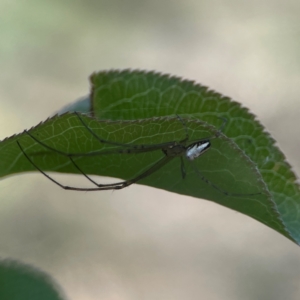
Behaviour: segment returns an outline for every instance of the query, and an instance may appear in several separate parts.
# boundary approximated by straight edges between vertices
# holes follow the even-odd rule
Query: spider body
[[[190,145],[186,148],[185,155],[187,158],[187,159],[191,161],[195,159],[206,152],[210,148],[211,144],[209,140],[204,140],[202,141],[196,142]]]

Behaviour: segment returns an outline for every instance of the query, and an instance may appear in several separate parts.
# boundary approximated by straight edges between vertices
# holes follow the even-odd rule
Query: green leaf
[[[210,200],[243,213],[254,218],[281,233],[295,242],[300,243],[300,221],[297,217],[300,202],[299,187],[295,183],[295,177],[281,152],[274,146],[274,142],[255,118],[249,111],[231,100],[192,82],[154,73],[133,71],[95,73],[91,78],[92,84],[91,106],[96,119],[86,116],[79,117],[71,113],[53,117],[29,131],[31,135],[47,146],[62,152],[75,153],[87,153],[93,151],[102,151],[101,155],[79,156],[74,157],[75,164],[85,173],[120,178],[128,180],[145,171],[159,161],[164,159],[165,155],[159,147],[155,151],[139,153],[109,153],[113,150],[129,148],[121,146],[100,142],[90,133],[89,128],[102,139],[116,143],[142,145],[153,145],[184,140],[187,130],[190,140],[201,139],[215,136],[223,122],[221,118],[227,118],[227,123],[222,134],[211,140],[212,147],[204,154],[192,162],[185,159],[186,176],[183,180],[180,159],[177,157],[138,183],[147,185],[186,195]],[[80,173],[68,157],[50,149],[33,140],[26,132],[5,140],[0,145],[0,177],[15,173],[36,170],[19,148],[17,140],[26,154],[41,170],[73,173]],[[83,176],[82,187],[89,187],[88,182]],[[226,195],[219,190],[242,195],[238,196]],[[119,178],[111,181],[120,182]]]
[[[100,121],[84,116],[79,117],[74,114],[65,114],[52,118],[30,130],[30,134],[41,142],[59,151],[71,153],[87,153],[93,151],[102,151],[102,155],[74,158],[76,163],[84,173],[128,179],[134,178],[138,174],[149,168],[156,162],[166,156],[160,149],[150,152],[122,154],[116,153],[106,154],[121,147],[105,143],[101,143],[89,132],[87,128],[91,129],[96,135],[107,141],[125,144],[150,145],[183,140],[187,129],[191,140],[213,136],[218,132],[214,127],[195,119],[184,119],[185,127],[177,117],[144,119],[136,121],[121,121],[116,122]],[[182,179],[180,160],[175,158],[165,166],[140,182],[140,183],[187,195],[211,200],[249,215],[285,234],[284,229],[274,210],[274,206],[272,202],[260,175],[255,166],[233,142],[224,135],[212,140],[212,148],[200,158],[190,163],[186,162],[186,178]],[[6,164],[1,167],[2,172],[1,176],[22,171],[32,171],[36,170],[34,166],[20,150],[17,141],[29,158],[42,170],[73,173],[80,173],[68,157],[44,147],[27,134],[22,134],[8,139],[2,143],[1,153],[7,154],[7,158],[1,162]],[[233,193],[262,193],[255,196],[228,197],[201,179],[202,175],[209,180],[223,190]],[[191,163],[195,164],[202,174],[197,174],[192,167]],[[81,121],[85,122],[86,128]]]
[[[292,239],[300,245],[300,191],[299,186],[296,182],[296,177],[281,151],[274,145],[274,141],[252,114],[238,103],[211,90],[206,87],[190,81],[167,75],[163,75],[153,72],[134,71],[127,70],[119,71],[100,72],[91,76],[92,88],[92,104],[94,115],[102,119],[123,120],[130,120],[163,116],[168,116],[176,114],[190,118],[195,118],[216,126],[219,117],[226,117],[229,121],[224,131],[225,135],[234,142],[257,167],[271,195],[271,199],[274,204],[275,211],[279,213],[280,220]]]
[[[64,300],[62,293],[58,287],[49,276],[42,272],[30,266],[17,261],[11,260],[0,260],[0,299],[21,300],[27,299],[34,300]]]

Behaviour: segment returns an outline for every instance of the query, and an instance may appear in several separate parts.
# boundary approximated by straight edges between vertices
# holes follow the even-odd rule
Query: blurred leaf
[[[217,138],[211,140],[212,145],[211,149],[192,163],[186,160],[186,178],[182,178],[180,159],[176,157],[166,165],[139,183],[194,197],[208,199],[252,217],[272,228],[296,242],[300,243],[300,220],[296,217],[300,202],[299,187],[295,183],[295,177],[281,152],[274,146],[274,142],[263,128],[247,110],[231,100],[192,82],[154,73],[148,73],[136,71],[114,71],[95,74],[91,77],[92,87],[91,105],[96,119],[85,116],[80,116],[87,126],[85,127],[76,114],[67,114],[54,117],[32,129],[30,133],[40,141],[59,151],[71,153],[85,153],[93,151],[103,151],[102,155],[73,158],[84,173],[126,179],[131,179],[149,168],[166,155],[159,149],[151,152],[123,154],[108,154],[110,150],[121,148],[116,145],[101,143],[88,131],[88,127],[103,140],[123,144],[151,145],[168,142],[184,140],[187,128],[190,141],[214,136],[222,124],[221,118],[225,117],[228,121],[221,135]],[[24,133],[5,140],[0,145],[0,176],[26,171],[36,170],[20,150],[17,144],[17,139],[29,158],[42,170],[72,173],[79,173],[68,157],[46,148],[35,141],[28,134]],[[211,185],[230,193],[244,195],[238,197],[226,195]],[[186,124],[186,128],[179,119],[174,115],[180,115]],[[212,185],[200,179],[203,175]],[[197,174],[192,164],[194,163],[199,171]],[[246,195],[260,192],[260,195]]]
[[[0,300],[23,300],[27,299],[34,300],[64,300],[62,293],[58,287],[49,276],[42,272],[41,271],[17,261],[7,260],[2,260],[0,263]]]

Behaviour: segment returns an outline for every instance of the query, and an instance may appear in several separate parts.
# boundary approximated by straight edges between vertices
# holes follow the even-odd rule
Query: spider
[[[157,144],[144,145],[130,144],[124,144],[105,140],[100,137],[91,129],[90,129],[77,112],[74,113],[86,129],[101,143],[117,146],[117,148],[105,151],[101,150],[84,153],[70,153],[59,150],[47,145],[34,136],[28,131],[23,131],[28,135],[36,142],[48,150],[53,151],[69,158],[72,163],[82,175],[97,187],[91,188],[82,188],[63,185],[44,172],[29,156],[24,150],[19,141],[16,142],[23,154],[32,165],[41,173],[55,184],[66,190],[85,191],[118,190],[125,188],[147,177],[161,168],[172,160],[177,157],[181,159],[181,169],[182,179],[186,176],[183,157],[185,156],[187,160],[191,162],[194,170],[200,179],[221,193],[227,196],[252,196],[261,194],[260,192],[247,194],[235,193],[230,193],[222,189],[203,176],[192,161],[201,156],[209,150],[211,146],[211,139],[218,138],[227,123],[227,119],[221,118],[223,122],[216,134],[210,137],[191,141],[189,141],[189,136],[186,125],[180,116],[176,116],[182,124],[185,130],[185,138],[178,142],[177,141],[173,141]],[[82,170],[76,163],[73,158],[74,157],[92,156],[114,154],[129,154],[142,153],[155,151],[160,149],[164,155],[164,156],[153,164],[150,168],[131,179],[115,183],[105,184],[99,184],[96,182],[85,173]]]

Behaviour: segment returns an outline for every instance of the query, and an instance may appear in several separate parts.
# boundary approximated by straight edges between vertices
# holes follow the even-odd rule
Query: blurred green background
[[[0,139],[35,125],[69,103],[89,92],[88,76],[94,71],[106,69],[136,68],[161,71],[197,81],[237,100],[253,111],[275,138],[296,172],[300,173],[299,147],[300,77],[300,2],[291,0],[241,1],[196,1],[146,0],[76,1],[38,0],[16,1],[1,0],[0,8]],[[14,176],[0,181],[0,256],[23,260],[47,272],[61,285],[70,300],[108,299],[112,300],[189,299],[231,299],[300,299],[300,252],[297,246],[276,232],[245,216],[215,204],[136,185],[121,191],[90,193],[80,193],[61,190],[38,173]],[[66,183],[82,185],[83,177],[56,175]]]

